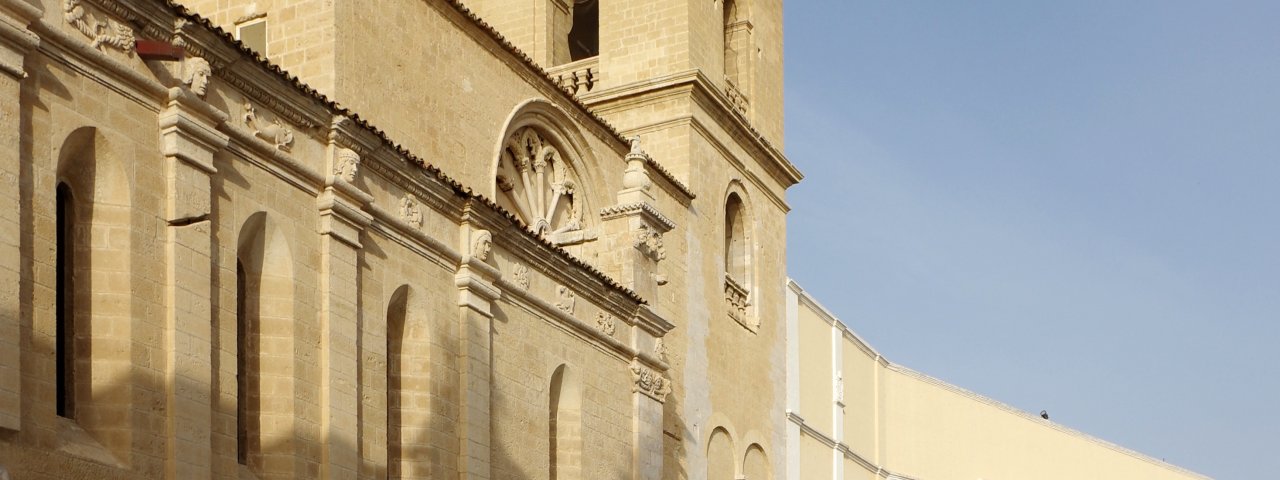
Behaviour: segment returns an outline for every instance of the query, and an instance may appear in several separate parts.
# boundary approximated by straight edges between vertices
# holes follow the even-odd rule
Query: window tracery
[[[496,181],[499,193],[499,204],[513,212],[538,235],[558,245],[575,243],[586,239],[580,234],[586,227],[586,206],[577,176],[559,148],[534,128],[525,127],[515,131],[506,141],[498,162]]]

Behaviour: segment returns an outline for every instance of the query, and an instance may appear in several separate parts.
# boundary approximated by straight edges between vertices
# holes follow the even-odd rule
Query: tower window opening
[[[575,0],[573,11],[573,25],[568,35],[568,40],[571,60],[575,61],[597,56],[599,52],[599,0]]]
[[[236,25],[236,38],[243,44],[256,52],[263,57],[267,56],[267,22],[265,17],[259,17],[244,21]]]

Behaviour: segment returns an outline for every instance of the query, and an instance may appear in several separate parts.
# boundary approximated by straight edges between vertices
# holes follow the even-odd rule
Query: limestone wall
[[[415,153],[285,75],[251,59],[197,20],[159,1],[4,2],[0,1],[5,38],[28,39],[3,43],[4,136],[21,140],[4,146],[4,171],[16,175],[18,188],[3,191],[19,213],[3,227],[18,238],[3,245],[18,257],[16,288],[3,296],[3,341],[15,338],[17,354],[0,356],[0,464],[14,478],[361,478],[394,475],[476,478],[549,478],[554,467],[590,478],[657,478],[661,468],[661,430],[653,427],[670,390],[657,340],[673,327],[627,288],[529,230],[502,208],[429,164],[436,153],[468,175],[448,152]],[[623,145],[597,124],[575,125],[550,105],[529,110],[547,117],[530,128],[594,133],[564,140],[564,153],[613,161],[615,168],[581,172],[606,207],[623,187]],[[616,256],[616,269],[646,279],[649,243],[632,243],[631,221],[646,225],[637,210],[598,223],[600,256]],[[435,131],[411,136],[423,146],[461,141],[476,151],[499,145],[507,119],[520,103],[512,97],[497,118],[474,121],[474,137]],[[182,43],[188,54],[183,61],[145,60],[132,50],[135,38]],[[70,377],[75,410],[58,415],[55,390]],[[58,207],[58,183],[66,183],[73,194],[71,217]],[[74,376],[59,375],[57,357],[74,347]],[[633,178],[648,177],[643,151],[629,157]],[[441,108],[422,121],[464,125]],[[60,317],[58,290],[68,292],[74,308]],[[511,87],[535,83],[505,72]],[[492,185],[492,166],[483,166],[481,185]],[[56,223],[69,217],[71,226],[62,237]],[[73,280],[59,284],[60,269]]]

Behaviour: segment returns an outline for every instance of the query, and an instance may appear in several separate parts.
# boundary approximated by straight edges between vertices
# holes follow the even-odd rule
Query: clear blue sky
[[[786,4],[786,152],[808,177],[789,192],[789,268],[792,276],[891,360],[1032,412],[1048,409],[1054,421],[1218,479],[1278,478],[1280,454],[1280,1],[1183,0],[1059,1],[790,0]]]

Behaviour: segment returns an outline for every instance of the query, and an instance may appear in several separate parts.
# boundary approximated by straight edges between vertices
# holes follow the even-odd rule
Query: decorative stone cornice
[[[607,207],[601,210],[600,215],[605,220],[637,214],[641,214],[645,216],[647,220],[660,227],[664,233],[675,228],[676,224],[664,215],[657,211],[657,209],[647,202],[637,202],[628,204],[618,205]]]
[[[23,66],[25,55],[37,47],[40,40],[38,36],[27,28],[43,14],[39,9],[21,0],[0,0],[0,71],[20,80],[27,76]]]

